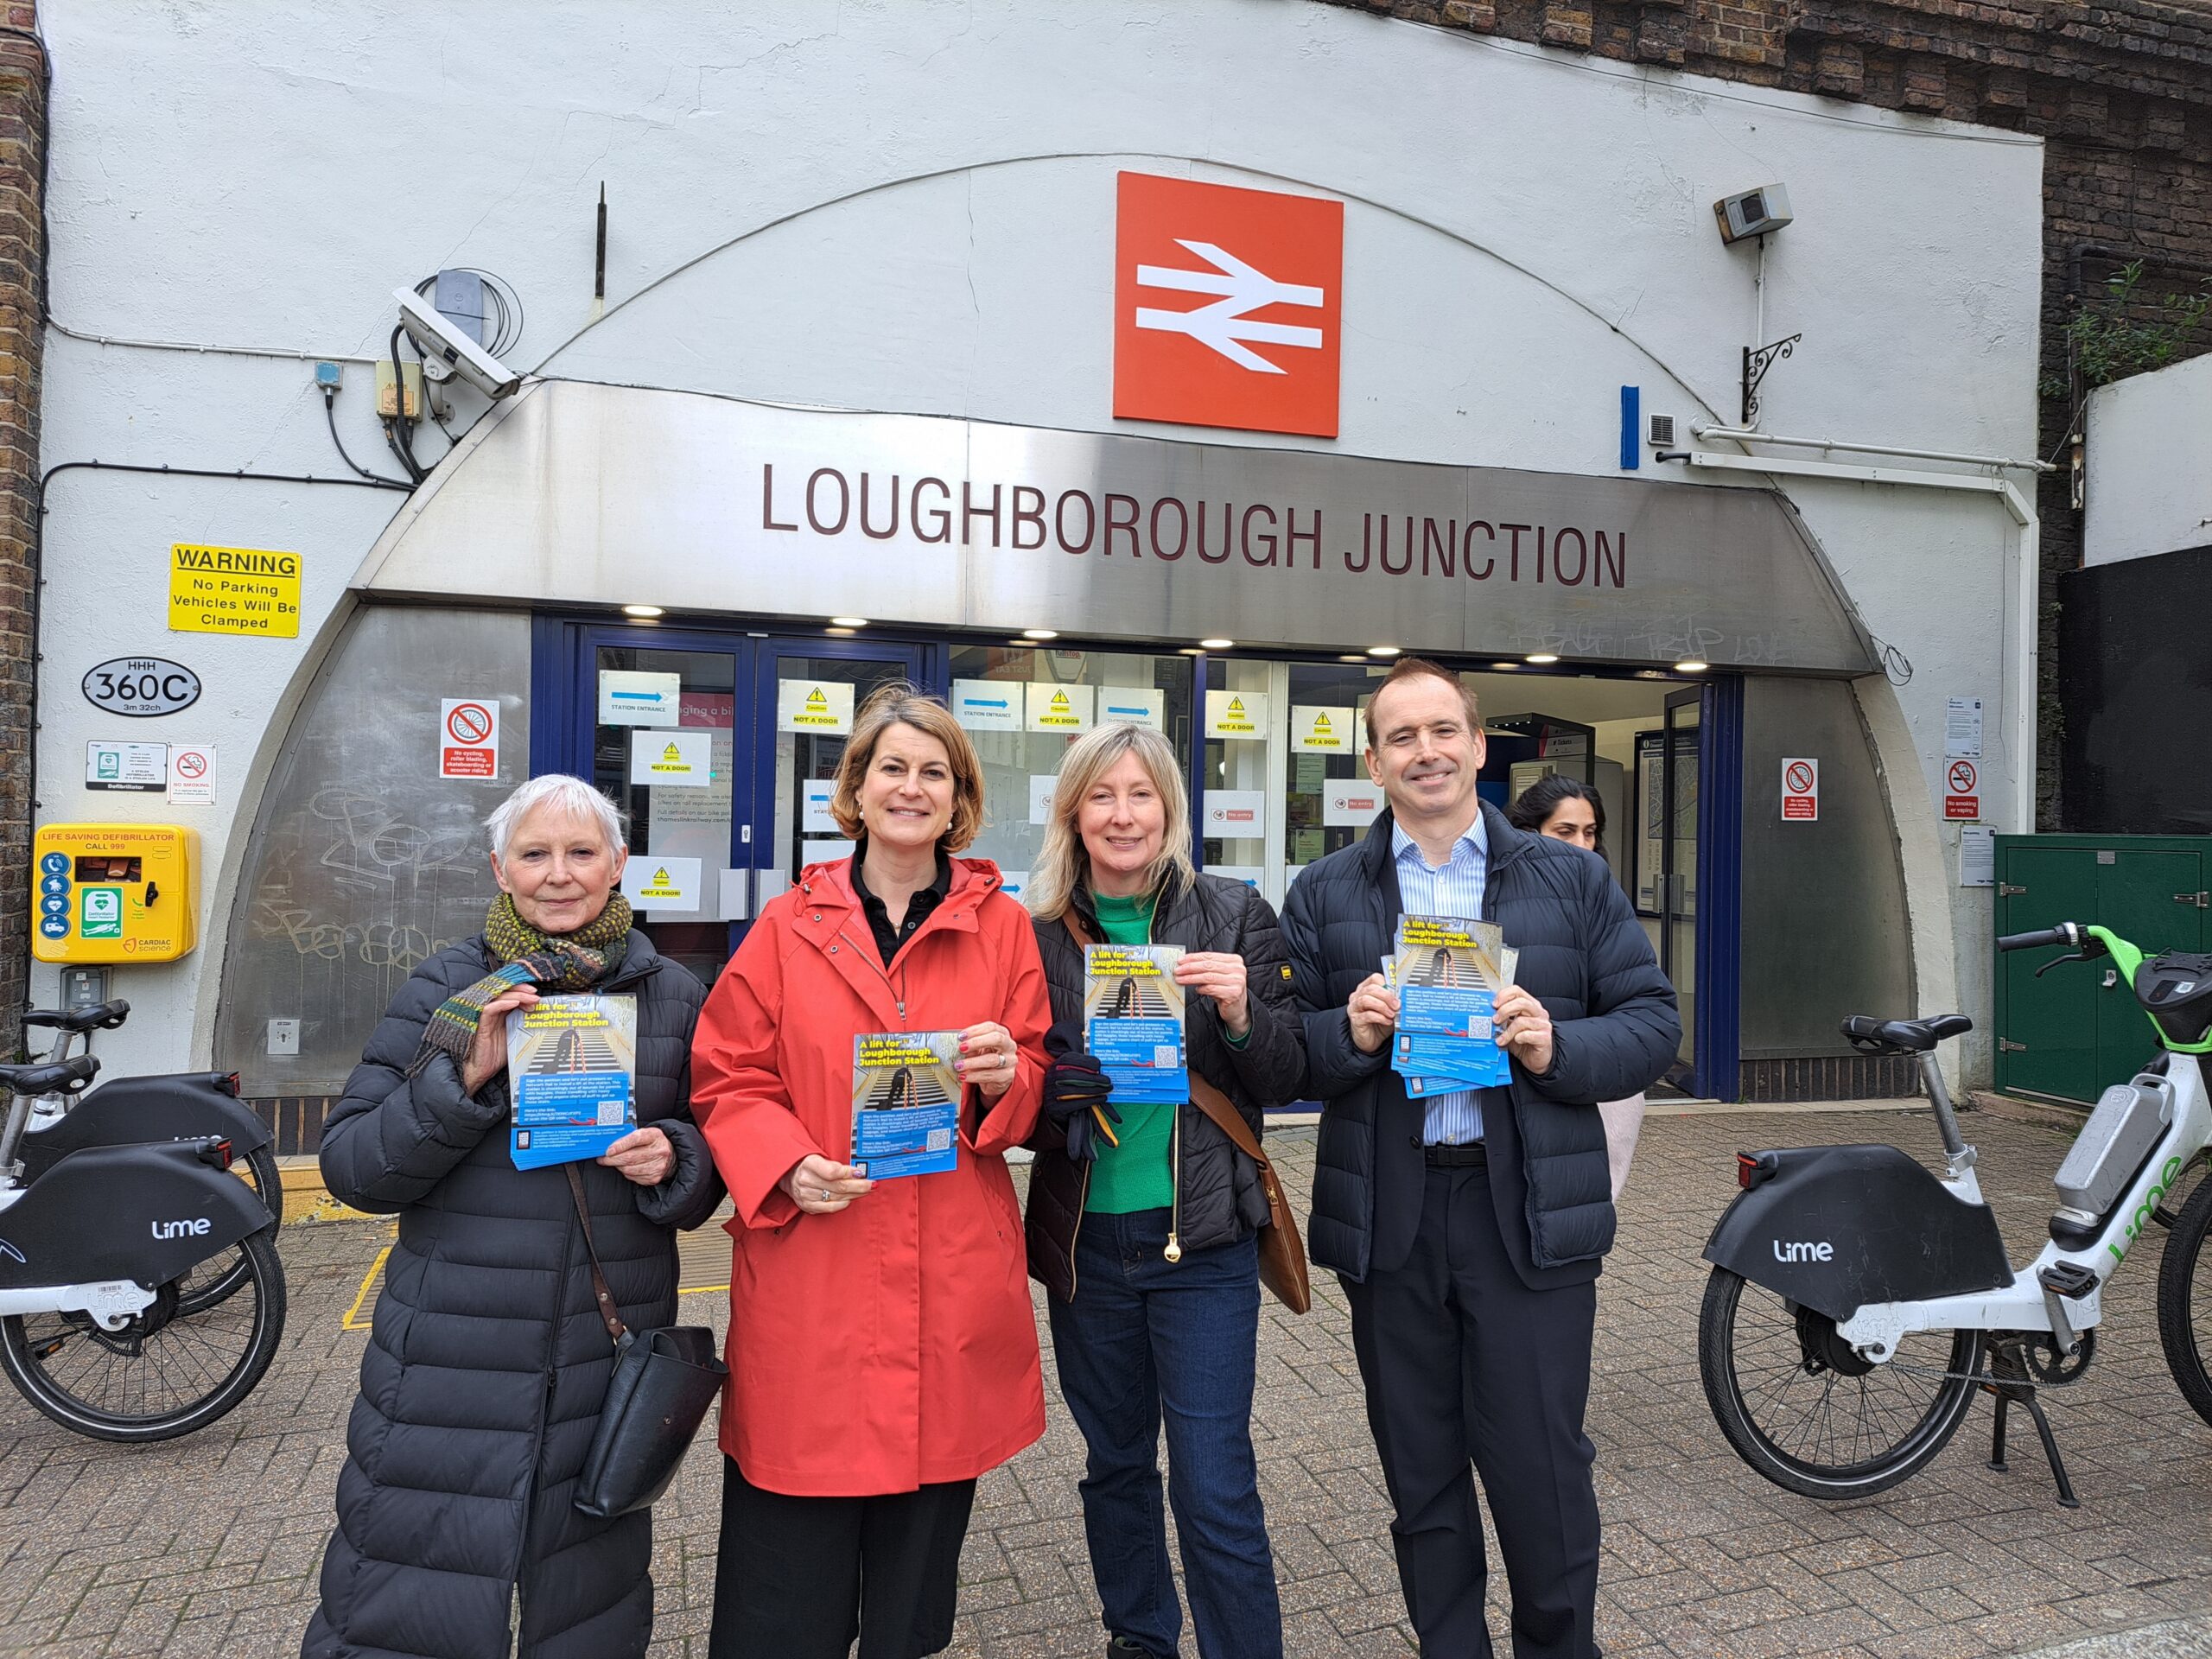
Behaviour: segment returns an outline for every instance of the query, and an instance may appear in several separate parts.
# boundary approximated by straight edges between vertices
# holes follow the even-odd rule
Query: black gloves
[[[1118,1126],[1122,1117],[1109,1103],[1111,1085],[1095,1057],[1077,1048],[1054,1059],[1048,1067],[1044,1083],[1043,1111],[1050,1123],[1065,1135],[1067,1155],[1077,1161],[1091,1161],[1096,1155],[1095,1135],[1102,1132],[1113,1138],[1108,1123]]]

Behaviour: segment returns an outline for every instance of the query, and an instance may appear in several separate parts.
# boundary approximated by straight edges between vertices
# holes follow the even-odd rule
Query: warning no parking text
[[[168,629],[190,633],[223,632],[296,639],[299,631],[302,560],[291,552],[173,543],[169,576]]]

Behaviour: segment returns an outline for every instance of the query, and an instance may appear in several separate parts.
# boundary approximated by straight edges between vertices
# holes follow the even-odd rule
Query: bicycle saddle
[[[26,1026],[55,1028],[79,1035],[95,1029],[119,1027],[130,1012],[130,1005],[126,1000],[115,1000],[81,1008],[29,1010],[22,1017]]]
[[[1840,1030],[1859,1052],[1870,1053],[1919,1053],[1931,1051],[1942,1040],[1965,1033],[1973,1028],[1970,1018],[1955,1013],[1915,1020],[1880,1020],[1866,1015],[1851,1015],[1841,1022]]]
[[[60,1062],[20,1065],[0,1065],[0,1088],[17,1095],[41,1096],[60,1090],[73,1092],[90,1081],[100,1067],[96,1057],[81,1055]]]

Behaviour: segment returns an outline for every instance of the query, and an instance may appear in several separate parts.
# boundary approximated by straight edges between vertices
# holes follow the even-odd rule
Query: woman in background
[[[1567,842],[1602,856],[1605,823],[1605,806],[1598,790],[1588,785],[1556,773],[1539,780],[1522,794],[1507,812],[1509,821],[1516,828]],[[1640,1094],[1621,1100],[1599,1103],[1607,1137],[1612,1198],[1618,1203],[1627,1177],[1644,1114],[1645,1096]]]

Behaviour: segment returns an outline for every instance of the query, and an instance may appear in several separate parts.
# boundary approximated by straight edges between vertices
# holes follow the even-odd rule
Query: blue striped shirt
[[[1402,903],[1406,913],[1478,919],[1482,917],[1488,858],[1487,833],[1479,809],[1471,828],[1456,840],[1446,862],[1441,868],[1430,868],[1416,841],[1402,827],[1393,824],[1393,850]],[[1423,1139],[1427,1144],[1475,1142],[1483,1139],[1483,1121],[1477,1090],[1464,1090],[1426,1098]]]

